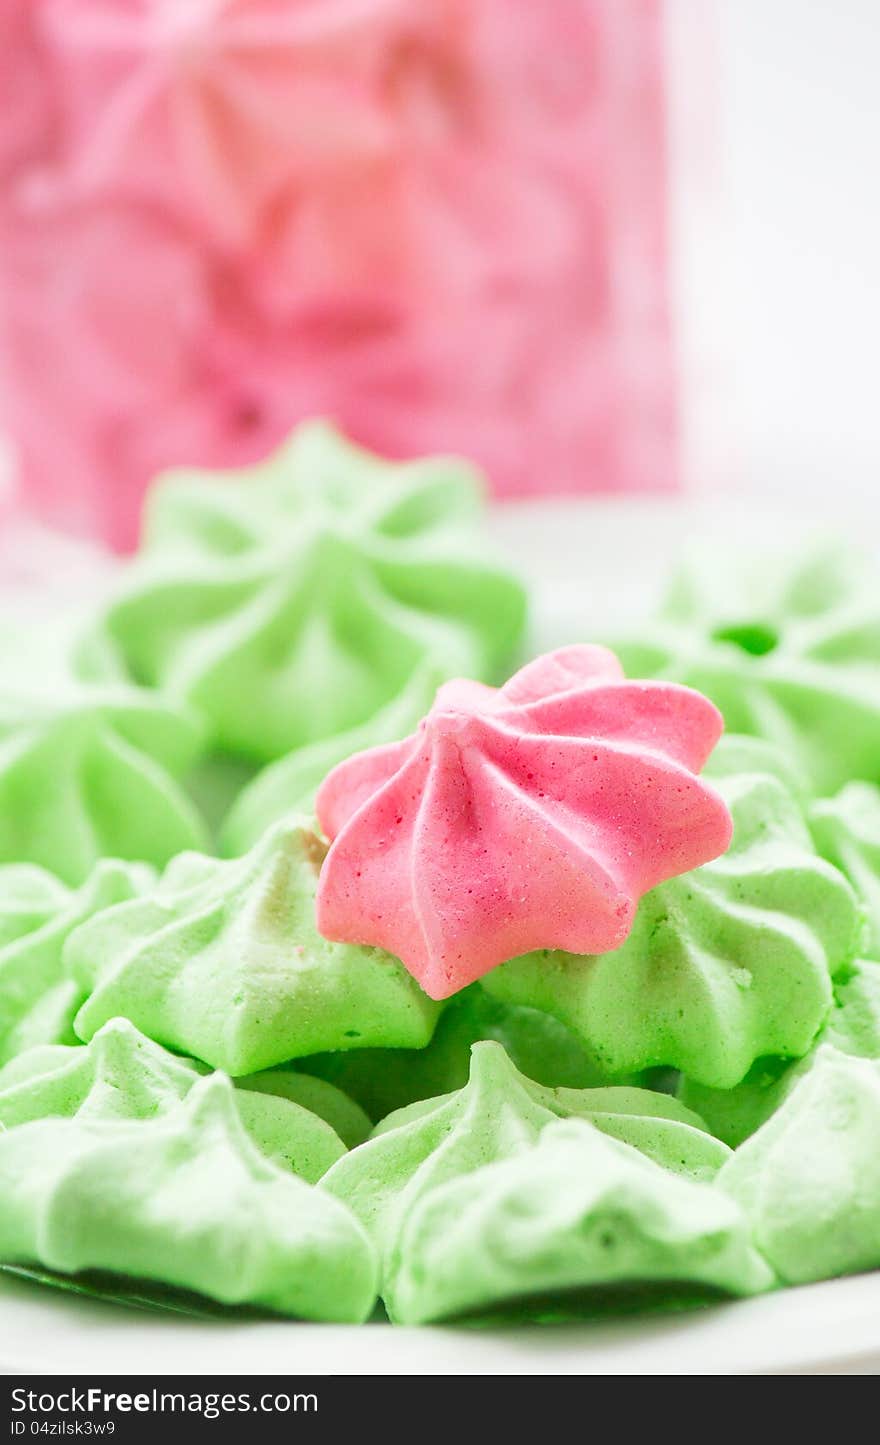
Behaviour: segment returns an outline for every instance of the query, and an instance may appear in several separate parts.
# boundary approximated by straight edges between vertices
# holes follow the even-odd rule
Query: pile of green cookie
[[[545,952],[509,961],[443,1005],[429,999],[399,961],[378,949],[328,942],[316,931],[313,899],[326,846],[313,821],[313,794],[329,768],[355,751],[411,732],[443,680],[461,674],[497,683],[525,656],[525,592],[481,537],[482,485],[463,462],[441,458],[390,465],[311,423],[265,464],[238,475],[170,474],[151,490],[141,548],[109,602],[41,628],[4,625],[0,645],[0,1262],[54,1283],[175,1308],[244,1305],[309,1320],[364,1322],[381,1308],[400,1324],[488,1314],[537,1319],[737,1295],[880,1266],[880,576],[865,559],[835,548],[761,565],[701,556],[680,566],[657,621],[638,635],[611,640],[630,676],[669,678],[696,686],[722,708],[729,730],[706,769],[734,815],[734,841],[725,856],[646,895],[626,944],[598,958]]]

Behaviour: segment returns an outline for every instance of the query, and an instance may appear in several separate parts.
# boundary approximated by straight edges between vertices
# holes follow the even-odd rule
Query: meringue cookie
[[[235,1085],[238,1090],[249,1090],[288,1100],[324,1120],[348,1149],[353,1149],[365,1141],[372,1129],[372,1121],[357,1101],[330,1081],[288,1068],[278,1068],[236,1078]]]
[[[0,863],[30,862],[47,868],[72,887],[81,884],[100,858],[110,856],[162,865],[182,849],[202,846],[206,836],[200,818],[176,781],[193,763],[202,743],[198,723],[188,711],[155,694],[117,680],[104,653],[92,647],[88,655],[93,681],[84,680],[76,640],[68,628],[30,624],[25,629],[0,631]]]
[[[17,311],[4,345],[4,432],[14,432],[30,501],[130,547],[143,485],[163,467],[180,461],[222,466],[257,457],[299,417],[325,412],[389,455],[410,456],[450,445],[483,464],[503,493],[676,490],[677,412],[667,293],[663,30],[660,14],[554,0],[555,24],[547,27],[541,7],[522,6],[512,27],[506,0],[356,0],[312,0],[295,15],[285,0],[5,0],[0,9],[0,178],[14,162],[26,171],[15,193],[42,193],[56,108],[64,153],[55,188],[68,203],[59,218],[15,214],[16,248],[0,271],[0,312]]]
[[[844,1054],[826,1044],[818,1052],[813,1068],[799,1080],[775,1114],[735,1152],[719,1173],[716,1186],[740,1204],[749,1220],[755,1243],[785,1283],[795,1284],[880,1267],[880,1063]]]
[[[880,963],[872,960],[858,960],[835,985],[835,1005],[824,1027],[820,1037],[841,1051],[858,1056],[880,1061]]]
[[[11,1127],[0,1135],[0,1258],[9,1263],[36,1264],[64,1273],[103,1270],[180,1286],[229,1304],[250,1303],[308,1319],[361,1322],[371,1313],[376,1296],[376,1258],[362,1229],[343,1205],[271,1161],[251,1141],[240,1117],[240,1098],[227,1077],[217,1074],[196,1081],[179,1104],[146,1118],[85,1116],[45,1118]]]
[[[394,465],[355,447],[324,424],[312,423],[300,427],[280,451],[261,465],[225,476],[190,471],[170,474],[152,487],[145,517],[145,553],[106,612],[103,629],[136,679],[188,702],[205,717],[213,744],[263,763],[301,746],[356,727],[390,702],[426,659],[432,659],[444,677],[460,671],[490,677],[505,663],[521,637],[525,606],[523,588],[508,572],[486,560],[477,532],[481,490],[478,476],[462,461],[438,458]]]
[[[700,1119],[668,1096],[641,1089],[550,1090],[534,1083],[516,1070],[500,1045],[487,1041],[473,1046],[470,1079],[461,1091],[410,1106],[385,1119],[368,1142],[333,1166],[320,1185],[351,1207],[376,1243],[383,1262],[382,1294],[393,1318],[397,1315],[397,1273],[406,1266],[405,1235],[420,1206],[450,1182],[499,1161],[528,1153],[547,1127],[560,1118],[586,1119],[600,1134],[621,1141],[689,1180],[710,1181],[730,1152],[706,1131]]]
[[[416,1203],[402,1225],[393,1288],[385,1295],[393,1321],[400,1324],[419,1324],[452,1316],[514,1306],[519,1318],[588,1308],[590,1288],[662,1286],[667,1295],[678,1285],[694,1296],[705,1290],[746,1296],[772,1287],[774,1275],[750,1243],[744,1215],[713,1186],[681,1177],[580,1119],[551,1122],[527,1150],[439,1184]]]
[[[314,894],[326,847],[305,820],[277,826],[244,858],[225,862],[196,854],[183,854],[169,865],[154,891],[142,899],[107,910],[72,934],[65,949],[65,965],[88,995],[74,1022],[78,1036],[88,1040],[113,1015],[127,1016],[150,1037],[234,1075],[249,1074],[298,1057],[327,1050],[370,1046],[421,1047],[429,1041],[440,1011],[396,959],[379,950],[330,944],[317,933],[314,920]]]
[[[32,1044],[74,1043],[73,1019],[82,1000],[82,992],[62,969],[62,951],[66,938],[81,922],[103,909],[144,892],[153,880],[149,867],[106,860],[99,863],[79,891],[71,891],[49,872],[28,864],[0,866],[0,1065]]]
[[[430,707],[443,677],[441,669],[429,659],[416,669],[397,695],[366,722],[355,728],[300,748],[264,768],[240,791],[223,823],[220,838],[223,853],[237,856],[253,846],[275,822],[295,814],[314,814],[316,792],[328,772],[347,758],[367,748],[398,740],[413,730]]]
[[[9,1129],[48,1117],[81,1120],[149,1120],[174,1110],[207,1071],[199,1062],[177,1057],[143,1035],[125,1019],[114,1019],[99,1030],[88,1045],[36,1047],[20,1055],[0,1071],[0,1124]],[[274,1162],[313,1183],[346,1152],[344,1144],[326,1120],[273,1087],[273,1077],[267,1074],[233,1097],[239,1118],[258,1148]]]
[[[880,594],[874,561],[868,554],[839,546],[821,545],[792,556],[767,555],[745,559],[740,551],[714,552],[702,547],[688,555],[670,585],[657,623],[635,635],[610,641],[628,672],[687,683],[705,693],[721,708],[728,730],[762,736],[779,745],[819,795],[831,794],[853,777],[880,782]]]
[[[4,192],[10,191],[24,166],[46,163],[53,151],[54,111],[55,88],[52,84],[40,39],[40,18],[30,0],[8,0],[0,12],[0,90],[4,97],[4,122],[0,136],[0,181]]]
[[[459,1163],[472,1158],[483,1164],[520,1148],[522,1134],[543,1128],[553,1117],[580,1117],[656,1159],[663,1166],[697,1179],[712,1179],[730,1151],[710,1134],[701,1118],[669,1095],[640,1087],[614,1086],[582,1089],[550,1088],[524,1076],[513,1064],[502,1044],[486,1039],[472,1046],[468,1081],[458,1092],[419,1101],[390,1114],[373,1130],[372,1141],[407,1129],[406,1166],[410,1171],[425,1141],[433,1136],[443,1139]],[[369,1174],[384,1151],[375,1149],[369,1159],[362,1151],[359,1164],[333,1177],[363,1178],[362,1164]],[[428,1162],[432,1178],[437,1165],[445,1171],[450,1163],[432,1155]],[[396,1144],[384,1152],[396,1158]]]
[[[468,1082],[473,1044],[489,1039],[501,1044],[517,1069],[531,1080],[549,1087],[587,1088],[600,1086],[609,1082],[573,1033],[551,1015],[529,1008],[508,1005],[490,997],[476,983],[451,1000],[444,1010],[429,1045],[420,1049],[365,1049],[311,1056],[298,1066],[331,1082],[360,1103],[375,1123],[411,1103],[463,1088]]]
[[[252,250],[264,242],[268,216],[289,193],[313,210],[334,176],[351,185],[359,167],[371,167],[377,185],[383,173],[380,163],[397,144],[398,108],[407,102],[387,80],[387,69],[406,60],[405,41],[425,47],[433,28],[405,12],[396,17],[381,0],[369,0],[346,15],[334,6],[311,6],[308,16],[293,15],[284,0],[212,0],[208,3],[124,5],[97,0],[45,0],[39,34],[62,101],[72,184],[87,195],[128,188],[166,214],[179,215],[200,237],[206,250]]]
[[[806,779],[790,756],[777,746],[763,739],[748,735],[726,732],[711,756],[704,771],[713,782],[725,778],[732,778],[742,774],[759,774],[774,777],[799,806],[805,818],[810,806],[810,796]]]
[[[773,1057],[759,1059],[740,1084],[731,1089],[715,1089],[704,1087],[685,1077],[680,1080],[677,1096],[705,1119],[714,1134],[735,1149],[771,1116],[802,1077],[813,1068],[824,1046],[831,1046],[840,1052],[880,1062],[880,963],[858,959],[834,984],[834,1005],[809,1052],[797,1062]]]
[[[516,959],[486,975],[482,986],[502,1000],[548,1010],[574,1030],[610,1075],[662,1065],[679,1069],[699,1083],[722,1089],[733,1088],[764,1055],[799,1057],[808,1050],[832,1005],[832,979],[853,961],[861,940],[862,916],[856,897],[843,875],[815,853],[799,801],[786,790],[777,772],[728,772],[724,760],[727,739],[719,747],[717,786],[734,815],[734,839],[727,855],[661,886],[643,898],[630,939],[614,952],[591,957],[545,952]]]
[[[730,839],[730,817],[719,795],[697,777],[720,733],[721,718],[707,699],[682,687],[625,681],[617,660],[603,648],[572,646],[535,660],[497,691],[462,679],[443,686],[417,734],[401,742],[373,749],[340,764],[321,785],[316,803],[319,822],[333,844],[322,871],[317,900],[318,927],[325,936],[340,941],[378,944],[396,953],[433,998],[446,998],[512,956],[540,946],[599,951],[618,947],[629,934],[639,897],[662,881],[723,853]]]
[[[845,874],[865,906],[867,917],[867,927],[863,947],[866,956],[880,960],[880,788],[865,782],[852,782],[844,787],[836,797],[816,801],[810,810],[809,821],[815,844],[819,852]]]
[[[597,1129],[633,1145],[689,1178],[710,1179],[728,1156],[727,1148],[706,1131],[698,1117],[667,1096],[637,1089],[552,1090],[536,1084],[517,1071],[500,1045],[489,1040],[473,1046],[469,1083],[460,1091],[411,1105],[385,1119],[368,1142],[333,1166],[320,1186],[347,1203],[377,1243],[385,1264],[383,1292],[387,1301],[400,1260],[399,1245],[402,1229],[419,1201],[451,1179],[529,1149],[548,1124],[561,1117],[575,1116],[593,1123]]]

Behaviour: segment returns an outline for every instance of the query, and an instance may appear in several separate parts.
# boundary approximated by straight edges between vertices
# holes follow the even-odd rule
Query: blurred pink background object
[[[260,457],[305,415],[330,414],[357,439],[391,455],[460,450],[484,465],[498,494],[671,489],[676,483],[674,394],[667,306],[662,4],[653,0],[199,0],[0,0],[0,424],[16,442],[19,490],[27,506],[69,530],[96,532],[121,548],[133,544],[143,489],[155,471],[172,464],[234,465]]]

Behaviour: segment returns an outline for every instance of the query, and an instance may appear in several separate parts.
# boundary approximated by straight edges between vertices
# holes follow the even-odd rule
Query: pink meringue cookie
[[[309,414],[327,414],[360,443],[395,458],[455,450],[482,466],[498,494],[671,488],[677,485],[675,401],[667,297],[662,4],[656,0],[553,0],[553,24],[531,0],[181,0],[0,0],[0,429],[15,442],[22,501],[58,526],[100,533],[119,548],[133,545],[142,495],[153,474],[170,466],[234,467],[258,459]]]
[[[509,958],[543,947],[590,955],[615,949],[628,937],[640,896],[667,879],[708,862],[726,850],[733,826],[722,798],[697,775],[722,732],[722,716],[706,697],[682,685],[626,680],[615,655],[598,646],[578,645],[537,658],[499,690],[462,679],[441,686],[433,707],[414,736],[355,755],[329,773],[316,798],[319,824],[332,841],[316,895],[318,927],[328,939],[381,946],[398,956],[432,998],[446,998]]]
[[[53,155],[56,135],[55,92],[38,35],[38,15],[35,0],[0,0],[0,96],[2,100],[2,119],[0,123],[0,201],[13,186],[18,169],[23,165],[45,164]]]
[[[60,77],[72,181],[81,192],[97,193],[134,177],[140,194],[176,210],[183,209],[216,240],[230,247],[250,243],[279,195],[292,184],[301,186],[366,165],[392,145],[394,130],[386,73],[397,53],[430,29],[414,0],[212,0],[40,0],[44,41]],[[444,13],[461,0],[440,0]]]

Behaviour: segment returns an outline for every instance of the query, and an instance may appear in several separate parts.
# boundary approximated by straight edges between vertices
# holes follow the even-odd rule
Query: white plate
[[[880,1276],[864,1275],[666,1317],[608,1324],[479,1329],[457,1327],[325,1326],[286,1322],[205,1322],[126,1309],[5,1280],[0,1285],[3,1372],[235,1375],[308,1374],[398,1375],[731,1374],[762,1372],[876,1373],[880,1367]]]
[[[55,1292],[0,1276],[0,1367],[4,1372],[178,1374],[720,1374],[754,1372],[880,1373],[880,1272],[668,1316],[589,1325],[494,1329],[319,1326],[281,1321],[204,1321],[160,1315]],[[856,535],[876,535],[876,515],[756,512],[718,502],[528,502],[497,510],[493,530],[528,576],[536,592],[533,644],[537,649],[588,637],[646,613],[685,534],[754,544],[762,538],[825,531],[830,522]]]

